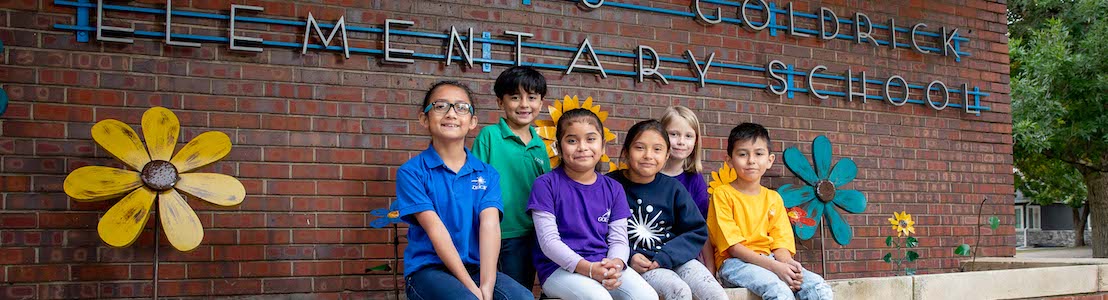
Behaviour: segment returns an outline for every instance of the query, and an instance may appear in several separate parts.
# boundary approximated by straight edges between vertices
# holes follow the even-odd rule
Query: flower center
[[[820,180],[816,185],[816,193],[818,198],[822,201],[826,203],[830,202],[834,199],[836,192],[834,184],[827,180]]]
[[[902,228],[907,228],[907,224],[908,225],[906,221],[902,220],[900,221],[899,222],[899,226]]]
[[[164,191],[173,188],[176,182],[180,179],[176,167],[170,162],[162,160],[154,160],[145,165],[141,173],[141,178],[145,185],[150,188],[157,191]]]

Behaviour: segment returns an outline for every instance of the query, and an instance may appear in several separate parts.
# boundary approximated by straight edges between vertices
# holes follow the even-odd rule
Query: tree
[[[1085,185],[1092,220],[1093,256],[1101,258],[1108,257],[1108,58],[1108,0],[1013,0],[1008,3],[1009,30],[1011,63],[1013,132],[1016,160],[1035,160],[1035,155],[1041,155],[1045,159],[1060,161],[1076,169]]]
[[[1015,184],[1017,189],[1033,202],[1042,205],[1048,205],[1056,203],[1064,203],[1073,210],[1073,217],[1075,240],[1074,246],[1085,246],[1083,237],[1089,213],[1086,187],[1082,176],[1076,168],[1069,164],[1060,160],[1048,158],[1041,154],[1020,150],[1022,152],[1015,159],[1016,170],[1015,175]]]

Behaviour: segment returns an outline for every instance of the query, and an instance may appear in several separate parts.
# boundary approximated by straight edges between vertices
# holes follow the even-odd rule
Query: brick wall
[[[428,145],[429,137],[415,119],[424,89],[438,79],[461,79],[474,86],[481,124],[497,120],[490,83],[505,66],[495,65],[490,73],[418,58],[414,64],[381,64],[381,55],[313,50],[301,55],[298,48],[265,47],[262,53],[231,51],[226,43],[206,42],[199,48],[167,46],[161,38],[139,37],[130,45],[95,41],[76,43],[76,33],[54,25],[76,23],[76,9],[46,0],[0,1],[0,84],[12,101],[0,121],[0,280],[0,298],[119,298],[151,296],[155,234],[151,225],[131,248],[113,249],[99,241],[96,221],[116,200],[82,204],[71,200],[60,190],[66,174],[84,165],[121,166],[91,140],[90,127],[97,121],[114,118],[137,127],[143,111],[152,106],[170,107],[182,121],[182,143],[207,130],[228,133],[235,147],[227,158],[203,171],[233,175],[245,185],[249,197],[240,206],[226,209],[190,200],[206,230],[203,244],[193,252],[178,253],[161,240],[159,296],[191,296],[312,293],[322,297],[387,297],[397,284],[388,273],[364,270],[394,259],[391,229],[368,229],[370,209],[386,207],[392,199],[396,167]],[[976,204],[989,197],[983,214],[1000,216],[1002,226],[996,231],[982,229],[979,256],[1014,255],[1012,149],[1005,8],[1003,1],[794,1],[799,11],[814,12],[824,5],[846,19],[858,10],[880,24],[895,16],[899,28],[926,21],[934,32],[941,26],[954,27],[971,40],[960,49],[973,54],[957,63],[953,58],[836,40],[827,41],[749,30],[735,24],[699,25],[694,19],[608,6],[589,11],[569,1],[533,0],[529,6],[517,1],[221,1],[177,0],[174,9],[228,15],[231,2],[265,7],[265,11],[249,15],[304,22],[308,12],[327,25],[344,16],[348,26],[381,28],[386,18],[416,21],[408,30],[442,33],[454,26],[499,34],[508,29],[535,33],[532,42],[576,48],[585,36],[600,50],[632,53],[638,44],[652,46],[662,56],[678,58],[688,48],[703,62],[709,51],[717,51],[716,62],[762,66],[775,58],[803,70],[825,63],[832,74],[864,70],[879,81],[898,73],[915,85],[939,78],[954,88],[963,81],[992,94],[981,101],[991,109],[977,116],[952,107],[939,112],[919,103],[896,107],[879,100],[849,102],[837,95],[822,101],[801,92],[791,99],[757,89],[709,84],[702,89],[689,82],[637,83],[630,77],[544,71],[551,85],[548,103],[565,95],[593,96],[611,115],[608,124],[621,137],[607,149],[614,157],[626,129],[638,120],[660,116],[666,106],[680,104],[694,108],[705,125],[706,169],[720,168],[728,130],[742,121],[756,121],[770,128],[778,158],[764,183],[771,187],[801,182],[785,169],[780,150],[797,145],[810,158],[810,140],[824,134],[833,141],[835,158],[852,157],[859,166],[858,177],[848,188],[864,191],[870,203],[865,214],[846,216],[857,236],[847,248],[827,242],[827,270],[821,270],[818,238],[798,244],[804,265],[831,278],[891,275],[893,267],[879,260],[885,254],[884,236],[894,234],[886,220],[897,210],[914,215],[923,259],[914,264],[922,273],[951,272],[958,267],[952,249],[962,243],[974,244]],[[241,35],[297,44],[304,36],[303,26],[241,24]],[[227,21],[174,16],[174,32],[227,37]],[[164,16],[107,11],[108,24],[163,33]],[[573,52],[525,49],[526,61],[566,66]],[[399,47],[441,55],[446,48],[439,39],[398,37]],[[709,78],[766,83],[765,76],[757,72],[714,69]],[[381,33],[350,32],[351,47],[382,49]],[[637,4],[688,12],[690,1],[628,1]],[[632,70],[634,59],[601,56],[607,70]],[[667,62],[661,73],[695,77],[688,67]],[[164,9],[163,1],[140,0],[113,4]],[[496,44],[492,57],[511,61],[514,48]],[[843,87],[828,80],[823,88],[842,91]],[[880,95],[879,85],[869,85],[870,95]],[[897,42],[909,43],[906,33]]]

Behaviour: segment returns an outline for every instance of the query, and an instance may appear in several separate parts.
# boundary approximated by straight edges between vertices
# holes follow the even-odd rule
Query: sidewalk
[[[1088,246],[1084,247],[1055,247],[1033,248],[1017,248],[1016,258],[1092,258],[1092,249]]]

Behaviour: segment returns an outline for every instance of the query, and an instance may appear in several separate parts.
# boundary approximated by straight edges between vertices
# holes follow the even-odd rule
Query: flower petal
[[[551,120],[536,120],[534,125],[536,128],[543,127],[554,127],[557,125]]]
[[[226,134],[216,131],[210,131],[201,134],[187,144],[172,158],[171,162],[177,169],[178,173],[184,173],[207,165],[213,163],[226,156],[230,151],[232,146],[229,138]]]
[[[168,161],[171,157],[176,145],[180,129],[180,125],[177,117],[169,110],[163,107],[154,107],[147,110],[142,117],[142,131],[152,160],[163,160]]]
[[[832,202],[848,212],[856,214],[861,213],[864,211],[867,205],[867,200],[865,196],[862,192],[854,190],[838,190]]]
[[[607,144],[605,143],[613,141],[616,139],[616,135],[613,133],[607,128],[605,128],[604,131],[604,143]]]
[[[807,206],[807,213],[816,223],[812,226],[793,226],[796,234],[801,240],[807,240],[812,238],[817,230],[826,206],[823,202],[810,202]]]
[[[830,141],[826,136],[820,135],[813,140],[813,156],[818,177],[822,179],[827,178],[831,170],[832,148]]]
[[[826,214],[828,223],[835,241],[839,244],[844,246],[849,244],[853,237],[853,231],[851,227],[842,217],[838,211],[832,208],[828,208]]]
[[[570,98],[566,98],[563,104],[562,105],[563,113],[578,108],[580,108],[580,104],[578,96],[574,96]]]
[[[818,181],[819,179],[806,158],[803,155],[796,147],[790,147],[784,151],[784,158],[785,164],[790,171],[810,185],[814,186]]]
[[[151,159],[145,147],[140,140],[136,132],[128,125],[117,120],[112,119],[108,119],[96,123],[91,130],[91,134],[94,140],[103,148],[112,155],[135,170],[141,170]]]
[[[185,193],[217,205],[226,206],[231,206],[239,204],[244,200],[245,194],[245,188],[236,178],[227,175],[211,173],[187,173],[180,174],[180,178],[175,187]]]
[[[110,208],[99,221],[97,229],[99,235],[104,242],[114,247],[127,247],[135,241],[147,223],[156,194],[147,188],[143,187],[136,189]]]
[[[798,185],[786,184],[778,188],[777,191],[784,201],[784,206],[789,208],[798,206],[817,198],[813,187],[805,185]]]
[[[594,107],[593,102],[593,98],[590,96],[586,98],[586,99],[581,105],[580,107],[588,109],[594,112],[595,114],[599,109],[599,104]]]
[[[164,231],[167,238],[174,248],[184,252],[190,251],[196,248],[201,242],[203,238],[203,228],[198,217],[182,196],[174,189],[170,189],[159,193],[159,217]]]
[[[858,171],[856,164],[849,158],[842,158],[836,163],[829,176],[828,180],[832,182],[835,187],[840,187],[854,180]]]
[[[142,182],[139,173],[133,171],[100,166],[85,166],[74,171],[67,176],[63,183],[63,189],[66,194],[78,201],[84,202],[91,201],[97,201],[114,198],[142,186]]]

